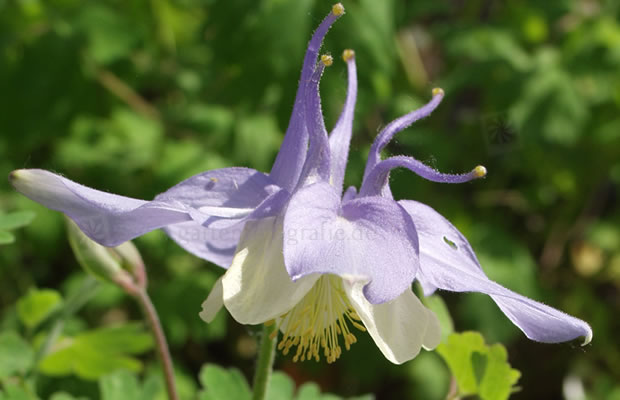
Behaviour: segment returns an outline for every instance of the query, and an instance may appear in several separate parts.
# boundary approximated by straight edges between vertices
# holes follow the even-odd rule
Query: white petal
[[[202,304],[202,311],[198,314],[204,321],[208,323],[212,322],[216,315],[223,305],[223,291],[222,278],[220,277],[215,283],[213,287],[206,300]]]
[[[435,313],[431,310],[427,308],[426,311],[428,315],[428,323],[426,331],[424,335],[422,346],[425,350],[432,350],[438,346],[441,341],[441,329],[439,321]]]
[[[375,305],[368,302],[363,294],[364,282],[352,282],[345,280],[344,287],[353,307],[361,318],[366,328],[378,347],[387,359],[393,363],[400,364],[416,357],[422,346],[434,347],[438,342],[439,330],[438,322],[433,320],[437,318],[425,307],[410,289],[405,290],[401,295],[392,301]]]
[[[279,317],[295,306],[312,287],[320,275],[316,274],[310,275],[293,282],[288,274],[284,265],[283,248],[282,217],[277,217],[247,222],[242,234],[237,250],[230,267],[222,278],[223,290],[223,300],[226,307],[235,320],[243,324],[258,324]]]

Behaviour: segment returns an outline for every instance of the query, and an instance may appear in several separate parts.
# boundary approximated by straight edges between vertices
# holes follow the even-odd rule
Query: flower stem
[[[133,294],[136,299],[142,307],[145,315],[147,318],[155,340],[158,355],[162,364],[163,371],[169,400],[179,400],[175,385],[173,365],[166,339],[157,313],[148,294],[144,288],[138,288]]]
[[[272,323],[273,324],[265,324],[263,327],[257,363],[257,367],[254,378],[253,387],[253,393],[252,400],[264,400],[266,395],[273,367],[275,356],[275,348],[277,340],[277,325]]]

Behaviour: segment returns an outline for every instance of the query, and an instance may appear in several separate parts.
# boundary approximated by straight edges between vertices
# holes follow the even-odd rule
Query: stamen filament
[[[356,321],[359,317],[352,307],[345,292],[342,288],[342,282],[339,277],[326,275],[318,280],[315,285],[301,301],[298,305],[282,316],[280,330],[284,333],[277,347],[283,354],[287,355],[292,347],[297,346],[293,361],[312,359],[319,361],[322,353],[328,363],[335,362],[343,352],[340,344],[341,336],[347,351],[357,340],[349,328],[349,324],[365,332],[364,327]]]

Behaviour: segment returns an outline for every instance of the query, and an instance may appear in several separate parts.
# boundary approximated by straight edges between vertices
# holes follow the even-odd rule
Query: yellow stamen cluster
[[[345,62],[350,60],[354,58],[355,57],[355,53],[354,50],[350,49],[345,49],[342,56]]]
[[[432,95],[435,96],[440,95],[444,95],[444,90],[440,88],[434,88],[432,91]]]
[[[333,58],[331,55],[327,54],[323,54],[320,58],[321,62],[326,66],[328,67],[332,65],[333,63]]]
[[[317,281],[313,287],[299,303],[282,317],[280,328],[284,332],[282,340],[278,343],[278,348],[286,356],[293,346],[297,348],[293,358],[294,362],[314,359],[320,361],[321,352],[329,364],[338,359],[342,352],[339,338],[343,337],[345,350],[349,350],[351,345],[357,341],[356,337],[349,329],[349,324],[362,331],[366,331],[358,315],[353,309],[343,288],[341,278],[330,275],[324,275]]]

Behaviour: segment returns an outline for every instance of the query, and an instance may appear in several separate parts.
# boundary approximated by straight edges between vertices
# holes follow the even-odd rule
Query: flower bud
[[[117,284],[126,289],[129,286],[133,285],[133,279],[129,272],[123,269],[123,253],[114,248],[105,247],[95,242],[85,235],[75,223],[67,217],[66,222],[69,242],[79,264],[90,274],[100,279]],[[130,261],[126,264],[132,264]]]
[[[143,260],[138,250],[130,240],[114,248],[108,248],[112,251],[121,259],[121,267],[130,273],[140,287],[145,288],[147,280],[145,268]]]

